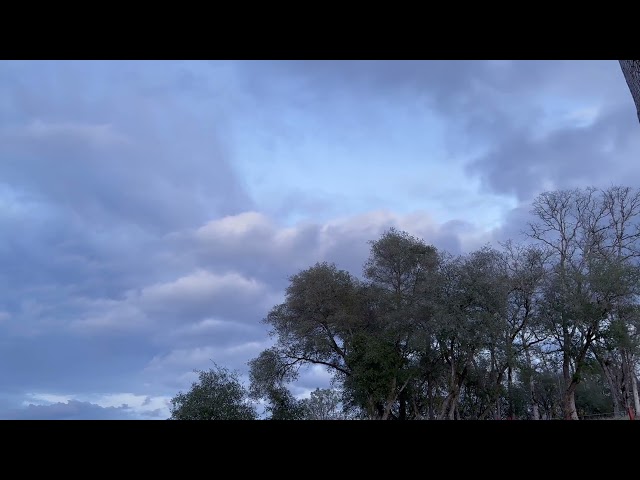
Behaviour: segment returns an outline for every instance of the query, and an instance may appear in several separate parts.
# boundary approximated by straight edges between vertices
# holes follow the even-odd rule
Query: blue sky
[[[167,401],[196,378],[193,369],[209,367],[211,360],[246,374],[246,362],[271,344],[261,318],[280,301],[289,275],[325,259],[358,275],[369,251],[367,243],[393,225],[455,254],[509,238],[517,239],[526,222],[530,201],[543,190],[581,186],[636,185],[640,179],[640,129],[632,100],[617,61],[87,61],[0,62],[0,373],[0,418],[167,418]],[[322,369],[309,369],[293,387],[298,396],[328,384]]]

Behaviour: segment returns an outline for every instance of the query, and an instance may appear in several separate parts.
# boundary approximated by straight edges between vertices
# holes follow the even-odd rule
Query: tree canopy
[[[253,420],[257,418],[255,407],[248,402],[248,393],[238,378],[238,374],[217,365],[209,370],[198,372],[199,381],[193,383],[190,390],[186,393],[180,392],[171,400],[171,419],[176,420]]]
[[[283,302],[273,307],[263,319],[275,343],[249,362],[250,385],[247,391],[224,368],[202,373],[190,392],[176,396],[172,418],[255,418],[255,413],[247,399],[264,402],[266,417],[274,420],[359,418],[391,420],[428,419],[591,418],[598,415],[621,415],[640,411],[637,382],[640,268],[640,191],[625,187],[592,188],[545,192],[532,203],[533,219],[523,243],[508,242],[461,255],[450,254],[393,227],[372,242],[361,280],[332,263],[318,263],[291,276]],[[332,376],[332,388],[313,391],[307,399],[296,398],[290,390],[302,367],[320,366]]]

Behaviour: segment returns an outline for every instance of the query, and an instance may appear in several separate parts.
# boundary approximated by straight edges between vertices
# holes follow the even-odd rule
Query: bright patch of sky
[[[426,210],[438,223],[460,218],[485,228],[495,227],[507,211],[516,205],[511,198],[479,192],[479,181],[464,172],[467,156],[450,154],[446,144],[444,120],[419,102],[407,105],[405,100],[395,105],[391,99],[381,98],[351,99],[338,96],[312,110],[293,104],[281,104],[275,117],[260,115],[247,115],[237,124],[234,139],[234,166],[263,212],[273,215],[283,215],[282,221],[290,225],[303,220],[314,219],[327,220],[336,216],[354,215],[373,210],[388,209],[403,214]],[[300,199],[299,203],[292,202],[291,192],[296,192]]]

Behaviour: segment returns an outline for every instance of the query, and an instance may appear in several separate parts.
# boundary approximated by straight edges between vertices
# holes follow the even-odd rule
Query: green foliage
[[[576,405],[579,416],[586,418],[597,418],[605,416],[611,416],[613,411],[611,394],[606,382],[597,364],[592,362],[588,364],[577,388]]]
[[[276,347],[278,355],[289,360],[291,367],[307,363],[323,364],[336,371],[348,374],[349,366],[345,363],[346,343],[361,319],[358,310],[360,306],[358,293],[359,284],[348,272],[337,269],[334,264],[320,263],[291,277],[291,282],[286,291],[285,302],[272,308],[265,320],[272,328],[272,333],[278,340]]]
[[[305,419],[312,420],[338,420],[347,418],[342,407],[342,399],[340,393],[333,389],[318,389],[312,391],[309,398],[302,401],[305,411]]]
[[[305,408],[303,403],[295,398],[286,387],[286,383],[296,378],[296,371],[291,369],[285,358],[281,358],[277,349],[272,348],[264,351],[256,358],[249,362],[250,389],[249,390],[251,398],[265,400],[267,404],[266,408],[267,418],[273,420],[299,420],[305,418]]]
[[[193,383],[191,389],[185,393],[179,392],[171,401],[171,419],[176,420],[252,420],[256,419],[256,410],[248,401],[248,393],[240,382],[236,373],[217,365],[208,371],[198,371],[199,381]]]
[[[271,390],[269,397],[269,403],[266,409],[269,420],[303,420],[307,418],[307,410],[304,402],[295,398],[288,389],[283,388]]]

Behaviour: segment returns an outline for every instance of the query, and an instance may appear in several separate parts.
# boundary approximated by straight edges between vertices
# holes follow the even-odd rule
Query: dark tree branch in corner
[[[619,60],[624,76],[635,103],[639,121],[640,121],[640,60]]]

